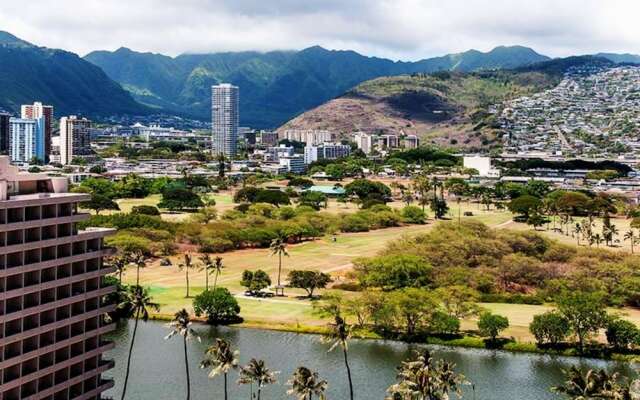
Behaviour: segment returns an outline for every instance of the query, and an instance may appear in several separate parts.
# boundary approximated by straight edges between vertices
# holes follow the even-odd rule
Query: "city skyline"
[[[287,0],[279,0],[266,7],[258,2],[249,0],[230,3],[213,0],[191,0],[178,4],[146,0],[131,5],[120,0],[104,4],[93,1],[64,0],[53,10],[38,0],[25,4],[9,0],[0,5],[0,23],[3,28],[27,40],[51,47],[68,49],[82,55],[100,49],[114,50],[122,46],[174,56],[183,53],[206,53],[224,51],[296,49],[319,45],[332,49],[350,49],[369,55],[400,60],[413,60],[463,51],[471,48],[486,51],[498,45],[525,45],[553,57],[593,53],[604,51],[640,53],[636,38],[640,35],[640,29],[634,19],[640,10],[640,4],[629,0],[607,3],[595,0],[554,2],[547,0],[536,2],[491,1],[481,0],[469,2],[454,1],[443,5],[433,1],[402,0],[395,2],[354,0],[346,2],[331,1],[298,3]],[[103,12],[99,21],[89,18],[98,5]],[[130,27],[134,20],[137,27],[135,35],[131,33]],[[57,20],[58,24],[45,24],[44,19]],[[247,27],[238,33],[237,24]],[[183,18],[174,18],[178,11]]]

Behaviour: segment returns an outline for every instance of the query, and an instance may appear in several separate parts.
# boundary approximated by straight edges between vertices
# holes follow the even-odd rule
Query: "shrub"
[[[141,206],[136,206],[132,207],[131,214],[138,214],[154,216],[159,216],[160,212],[157,207],[148,205],[139,205]]]
[[[490,337],[492,341],[495,341],[498,336],[501,332],[509,327],[509,322],[506,317],[490,313],[491,312],[486,312],[481,314],[478,322],[478,327],[480,332],[482,336],[486,336]]]
[[[539,345],[548,343],[555,347],[568,336],[570,332],[569,323],[564,317],[557,312],[553,311],[534,316],[533,321],[529,324],[529,329],[536,339]]]
[[[340,224],[340,230],[344,232],[365,232],[369,231],[369,222],[364,215],[357,213],[344,216]]]
[[[632,322],[616,318],[612,318],[607,324],[606,335],[608,343],[614,348],[620,350],[627,350],[631,344],[637,344],[640,339],[640,330]]]
[[[420,224],[424,224],[426,221],[426,214],[420,207],[414,206],[407,206],[402,209],[401,215],[405,223]]]
[[[220,238],[205,238],[200,244],[199,248],[199,252],[204,253],[220,253],[228,251],[233,250],[235,247],[233,242],[229,240]]]
[[[455,334],[459,332],[460,328],[460,321],[459,319],[444,312],[440,311],[436,311],[436,312],[432,314],[429,322],[428,323],[428,330],[430,333],[441,334]]]
[[[239,316],[240,308],[236,299],[226,288],[219,287],[214,290],[207,290],[196,296],[193,301],[193,306],[196,316],[206,315],[208,323],[217,325],[222,324],[235,323],[241,321]]]
[[[271,280],[268,274],[264,271],[259,269],[260,270],[253,271],[247,270],[243,271],[242,278],[240,284],[248,290],[253,293],[258,292],[266,288],[271,284]]]

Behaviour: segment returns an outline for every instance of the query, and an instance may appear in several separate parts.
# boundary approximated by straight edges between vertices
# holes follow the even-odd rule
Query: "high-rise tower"
[[[44,124],[43,128],[44,132],[44,152],[45,156],[42,161],[49,162],[49,155],[51,151],[51,139],[53,127],[53,106],[43,104],[39,102],[35,102],[31,105],[21,105],[21,118],[26,119],[35,119],[44,118]]]
[[[230,84],[221,84],[212,87],[212,145],[214,154],[223,154],[228,157],[232,158],[236,155],[237,149],[239,118],[239,88]]]

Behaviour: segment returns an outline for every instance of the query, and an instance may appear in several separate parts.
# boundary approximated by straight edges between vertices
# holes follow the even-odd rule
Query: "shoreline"
[[[625,362],[633,364],[640,363],[640,354],[611,353],[611,357],[595,354],[579,355],[575,348],[563,350],[555,350],[539,348],[535,343],[511,341],[498,348],[486,347],[484,338],[463,334],[461,338],[449,339],[443,339],[435,337],[428,337],[426,341],[414,342],[399,339],[387,338],[368,332],[370,334],[354,334],[351,338],[363,340],[385,340],[411,344],[435,345],[453,348],[478,349],[516,353],[523,353],[566,357],[598,359],[609,361]],[[320,326],[304,325],[295,325],[283,323],[268,323],[257,321],[246,320],[240,324],[220,325],[234,328],[263,330],[301,334],[320,335],[326,333],[326,329]],[[148,320],[170,322],[173,316],[166,314],[152,314]],[[205,318],[200,318],[193,316],[191,320],[203,325],[208,325]]]

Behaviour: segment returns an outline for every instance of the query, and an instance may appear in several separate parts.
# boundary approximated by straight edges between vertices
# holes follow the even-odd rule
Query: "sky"
[[[414,60],[463,51],[474,48],[485,52],[498,45],[526,45],[543,54],[554,57],[601,52],[626,52],[640,54],[640,0],[331,0],[27,0],[0,0],[0,28],[37,45],[68,50],[83,55],[94,50],[114,50],[123,46],[139,51],[160,53],[173,56],[184,53],[255,50],[295,50],[317,45],[332,49],[350,49],[366,55],[405,60]]]

